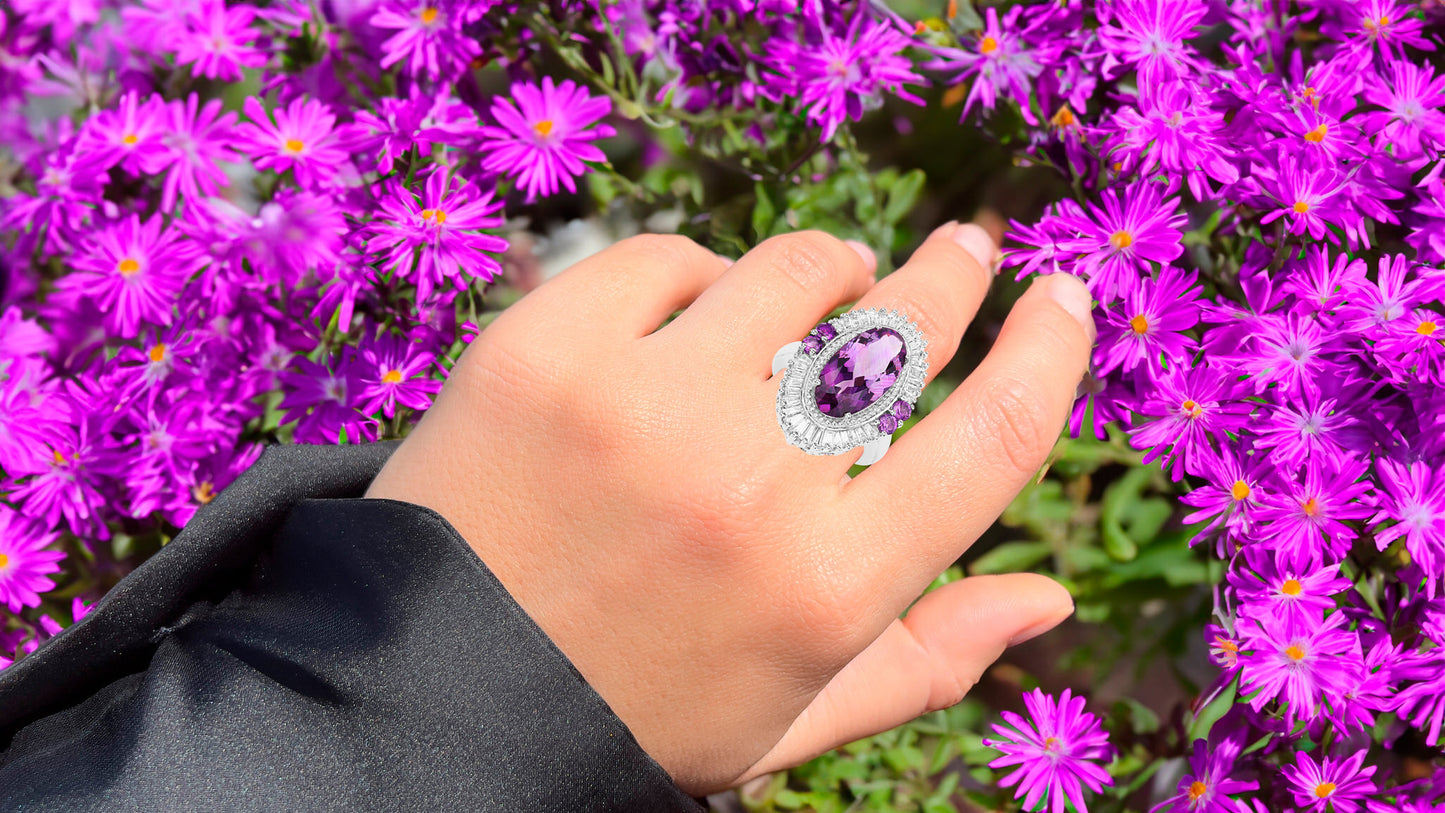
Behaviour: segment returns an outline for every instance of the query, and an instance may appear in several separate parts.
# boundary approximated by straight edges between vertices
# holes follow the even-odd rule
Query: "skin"
[[[1088,292],[1070,275],[1043,276],[1018,300],[987,358],[941,405],[894,442],[884,459],[851,480],[846,473],[862,452],[816,457],[786,443],[776,417],[771,358],[842,303],[901,310],[921,328],[928,342],[929,378],[948,363],[989,286],[996,245],[979,226],[942,225],[897,272],[875,281],[876,261],[867,249],[815,231],[773,237],[731,264],[682,236],[645,235],[625,240],[550,279],[500,315],[467,349],[434,405],[389,460],[365,495],[428,506],[448,520],[681,788],[700,797],[806,761],[830,749],[957,703],[1006,647],[1050,629],[1073,611],[1068,591],[1041,575],[977,576],[949,584],[908,605],[977,539],[1044,463],[1063,425],[1095,337]]]

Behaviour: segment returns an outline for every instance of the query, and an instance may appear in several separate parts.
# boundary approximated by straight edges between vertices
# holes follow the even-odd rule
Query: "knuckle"
[[[782,495],[771,477],[733,477],[715,467],[705,467],[689,473],[692,467],[678,467],[679,471],[666,479],[666,510],[683,524],[683,536],[693,549],[702,552],[711,560],[720,551],[730,558],[736,556],[738,551],[751,546],[762,518],[777,516],[778,502]]]
[[[941,298],[927,298],[919,295],[917,290],[909,286],[900,286],[898,290],[891,293],[886,307],[897,311],[916,324],[929,343],[928,350],[932,351],[937,347],[937,352],[930,352],[929,355],[943,357],[945,345],[950,348],[957,342],[949,339],[953,334],[939,314]],[[933,363],[930,369],[936,369],[938,365]]]
[[[985,416],[983,431],[991,434],[994,446],[1004,461],[1020,474],[1031,475],[1042,465],[1054,441],[1057,429],[1050,426],[1047,396],[1033,383],[1014,377],[995,377],[984,390],[980,404]]]
[[[866,631],[874,588],[865,573],[834,556],[825,554],[802,557],[791,568],[787,596],[790,612],[785,615],[793,629],[806,631],[804,638],[815,647],[814,656],[825,659],[834,656],[846,661],[868,644],[862,638]]]
[[[617,244],[626,255],[646,258],[649,262],[671,267],[692,264],[709,252],[690,238],[677,234],[661,234],[648,233],[631,236],[621,241]]]
[[[772,267],[800,289],[809,294],[823,293],[831,295],[842,288],[844,278],[843,259],[852,252],[842,241],[821,231],[809,230],[774,237],[766,241],[767,249],[766,254]]]

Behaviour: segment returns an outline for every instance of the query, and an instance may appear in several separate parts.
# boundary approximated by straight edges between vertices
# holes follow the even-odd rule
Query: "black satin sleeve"
[[[428,509],[404,502],[360,498],[396,445],[275,446],[191,520],[177,537],[108,592],[85,618],[0,674],[0,811],[417,811],[704,811],[707,803],[683,793],[444,518]]]

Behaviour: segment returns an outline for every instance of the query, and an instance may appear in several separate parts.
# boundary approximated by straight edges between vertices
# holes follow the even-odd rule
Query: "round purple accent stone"
[[[835,338],[837,334],[836,329],[829,323],[821,323],[815,328],[815,332],[826,342]]]
[[[899,400],[894,405],[892,409],[892,413],[900,422],[906,420],[911,416],[913,409],[912,405],[908,401]]]
[[[878,425],[879,430],[885,434],[890,434],[896,430],[898,425],[897,419],[891,413],[885,413],[879,417]]]
[[[815,353],[823,347],[824,341],[818,336],[810,333],[803,341],[803,350],[808,353]]]

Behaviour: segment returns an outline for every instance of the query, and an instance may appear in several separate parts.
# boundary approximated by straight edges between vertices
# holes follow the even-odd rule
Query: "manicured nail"
[[[1025,642],[1053,629],[1074,613],[1072,602],[1067,611],[1055,617],[1028,627],[1012,636],[1009,640],[1007,646],[1014,646]]]
[[[876,270],[877,266],[877,257],[871,248],[862,242],[855,240],[848,240],[844,242],[851,247],[864,261],[868,268]]]
[[[957,226],[950,236],[952,240],[966,249],[981,266],[992,274],[994,260],[997,254],[997,247],[992,239],[984,229],[976,224],[970,223]]]
[[[1047,294],[1066,310],[1084,327],[1092,342],[1097,336],[1097,330],[1093,316],[1093,299],[1085,284],[1076,277],[1062,273],[1048,275],[1042,282],[1047,285]]]

